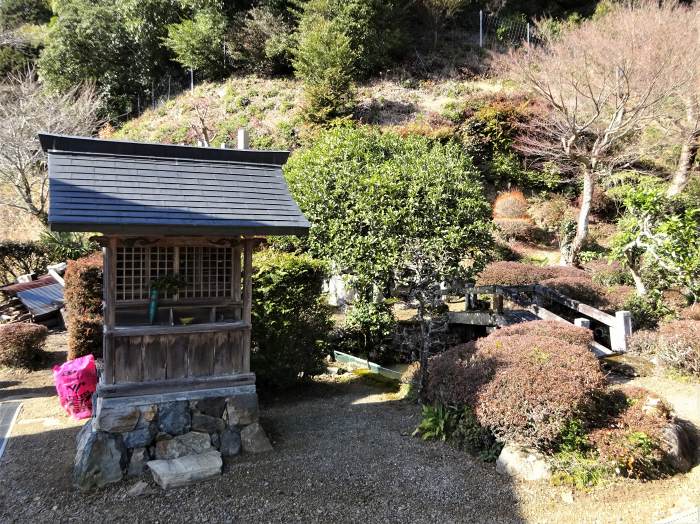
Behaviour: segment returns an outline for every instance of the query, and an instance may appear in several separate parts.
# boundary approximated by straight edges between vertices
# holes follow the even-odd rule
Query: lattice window
[[[221,247],[118,247],[116,255],[116,301],[145,301],[149,299],[150,283],[160,277],[177,273],[188,283],[180,290],[177,297],[167,295],[160,298],[197,299],[208,299],[212,298],[223,299],[232,297],[232,281],[233,257],[231,248]]]

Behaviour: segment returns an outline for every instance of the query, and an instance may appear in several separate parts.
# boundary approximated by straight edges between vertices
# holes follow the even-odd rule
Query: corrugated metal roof
[[[19,292],[41,287],[57,283],[55,279],[50,275],[44,275],[32,281],[12,284],[1,287],[0,290],[1,291],[9,295],[14,295]]]
[[[120,142],[49,135],[40,135],[42,146],[49,152],[50,197],[49,222],[52,229],[60,231],[90,231],[107,233],[138,234],[154,233],[171,234],[306,234],[310,225],[290,195],[281,166],[289,153],[221,149]]]
[[[64,289],[61,284],[56,283],[44,286],[19,292],[17,296],[27,308],[34,318],[51,313],[59,310],[63,305],[64,298],[63,293]]]

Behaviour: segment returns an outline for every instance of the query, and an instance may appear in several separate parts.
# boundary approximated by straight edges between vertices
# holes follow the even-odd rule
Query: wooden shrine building
[[[42,134],[39,141],[48,154],[50,198],[49,225],[53,231],[96,232],[104,254],[104,366],[97,392],[103,398],[227,388],[256,383],[250,368],[252,278],[252,255],[255,244],[265,235],[304,235],[310,226],[289,193],[281,171],[289,152],[223,149],[125,142]],[[161,288],[154,300],[153,288]]]

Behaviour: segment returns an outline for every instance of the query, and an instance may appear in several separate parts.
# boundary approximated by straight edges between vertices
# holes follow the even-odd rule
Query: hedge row
[[[102,257],[98,252],[87,257],[69,261],[64,275],[65,285],[64,296],[66,313],[68,322],[68,359],[74,359],[91,353],[99,358],[102,354],[103,332],[102,299]]]
[[[47,329],[44,325],[21,323],[0,325],[0,365],[12,367],[32,367],[40,359],[48,333]]]

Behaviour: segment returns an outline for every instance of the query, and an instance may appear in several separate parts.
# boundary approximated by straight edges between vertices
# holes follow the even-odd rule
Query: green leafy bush
[[[48,4],[45,0],[4,0],[0,4],[0,27],[4,30],[8,30],[15,29],[23,25],[28,24],[41,25],[49,22],[51,18],[52,14]]]
[[[42,325],[22,323],[0,325],[0,365],[12,367],[31,367],[41,358],[48,331],[46,327]]]
[[[64,261],[69,260],[75,260],[89,255],[99,250],[99,245],[89,239],[89,235],[82,233],[44,231],[40,237],[40,241],[47,249],[52,259]]]
[[[31,273],[41,274],[45,272],[48,265],[61,259],[55,257],[50,249],[44,243],[29,241],[2,241],[0,244],[0,279],[3,284],[13,283],[18,276]]]
[[[271,249],[265,249],[255,254],[254,259],[252,323],[253,322],[251,368],[255,371],[260,385],[271,388],[282,388],[290,386],[301,380],[320,373],[324,370],[324,358],[327,353],[326,341],[331,328],[329,311],[321,295],[322,281],[326,271],[324,264],[308,256],[281,252]]]
[[[168,36],[164,39],[164,43],[175,55],[175,59],[184,67],[201,72],[208,78],[219,78],[226,72],[224,49],[224,40],[227,28],[227,19],[222,13],[214,9],[203,9],[195,13],[193,18],[168,26]]]
[[[485,254],[492,245],[490,207],[483,194],[478,172],[456,144],[439,144],[418,136],[401,137],[392,133],[382,133],[372,129],[340,126],[321,133],[309,148],[295,152],[285,167],[285,174],[293,195],[312,225],[305,245],[314,256],[333,262],[339,269],[353,275],[359,294],[368,298],[375,287],[385,293],[390,291],[397,275],[403,273],[409,264],[407,246],[426,242],[443,254],[448,278],[478,271],[485,261]]]
[[[594,283],[604,286],[631,285],[633,282],[629,270],[624,267],[617,261],[610,261],[598,258],[585,263],[584,266],[585,271],[589,273]]]
[[[387,363],[391,349],[391,342],[390,338],[394,330],[396,322],[391,309],[385,302],[373,302],[360,299],[353,304],[346,317],[345,326],[348,333],[356,342],[356,348],[353,353],[362,355],[375,362]]]
[[[672,310],[663,302],[663,295],[657,291],[651,291],[644,295],[640,295],[636,293],[631,294],[623,303],[621,309],[629,311],[632,317],[633,330],[656,329],[661,320],[672,315]]]
[[[102,257],[98,252],[91,256],[68,262],[64,277],[65,283],[64,296],[68,325],[68,360],[92,353],[98,358],[102,355],[103,340],[102,333],[103,318],[102,311]]]
[[[593,332],[589,329],[577,326],[564,322],[545,320],[535,320],[516,324],[498,329],[489,335],[488,338],[494,340],[514,336],[541,336],[555,338],[559,339],[568,344],[587,348],[589,343],[593,341]]]
[[[267,5],[263,5],[251,8],[246,14],[233,45],[236,50],[237,58],[245,62],[247,69],[260,73],[272,74],[288,71],[291,67],[291,55],[294,45],[291,24],[278,11]]]

